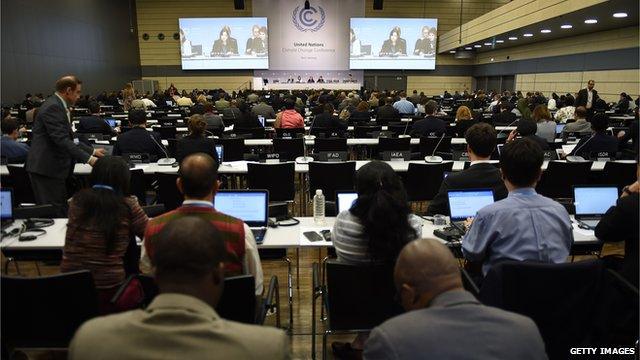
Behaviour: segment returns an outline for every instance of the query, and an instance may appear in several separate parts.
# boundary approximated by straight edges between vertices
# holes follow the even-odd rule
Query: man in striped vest
[[[188,216],[197,216],[211,223],[222,235],[227,253],[225,264],[225,276],[232,276],[244,274],[254,275],[256,283],[256,295],[261,295],[263,290],[263,274],[255,240],[248,226],[241,220],[214,210],[213,200],[217,189],[217,175],[218,165],[212,157],[203,153],[196,153],[185,158],[180,165],[176,188],[185,196],[182,206],[172,211],[152,219],[148,223],[145,233],[142,260],[143,269],[154,256],[154,239],[166,224],[172,220]],[[190,229],[184,229],[185,233],[189,233]]]

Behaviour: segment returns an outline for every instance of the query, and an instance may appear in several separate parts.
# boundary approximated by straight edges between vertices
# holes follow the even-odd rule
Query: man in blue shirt
[[[406,99],[406,94],[404,91],[399,94],[400,98],[400,100],[396,101],[393,105],[393,106],[400,114],[401,115],[414,115],[415,111],[415,107],[414,104]]]
[[[541,176],[543,160],[543,150],[532,140],[523,138],[514,141],[504,146],[500,158],[502,176],[509,193],[507,198],[487,206],[479,210],[462,242],[462,249],[465,258],[472,262],[482,263],[482,272],[485,276],[493,265],[505,260],[532,261],[547,263],[564,263],[569,254],[573,240],[572,226],[568,213],[563,206],[553,200],[537,194],[535,187]]]
[[[8,163],[24,163],[26,159],[29,150],[29,146],[24,143],[17,142],[19,135],[17,119],[9,117],[1,120],[1,125],[2,137],[0,141],[0,154],[4,157],[6,157]]]

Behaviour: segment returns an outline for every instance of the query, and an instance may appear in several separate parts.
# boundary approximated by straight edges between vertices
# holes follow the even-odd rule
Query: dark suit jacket
[[[241,118],[242,114],[240,110],[236,107],[229,107],[221,110],[221,112],[225,125],[229,126],[230,125],[234,124]]]
[[[149,154],[152,161],[165,157],[162,146],[159,134],[154,132],[150,132],[143,128],[137,127],[133,127],[132,129],[118,136],[116,144],[114,145],[113,154],[118,156],[129,153],[144,153]],[[152,135],[156,141],[157,142],[153,142]]]
[[[411,130],[410,135],[413,137],[441,136],[442,134],[446,133],[446,125],[444,121],[436,117],[432,116],[427,116],[427,117],[414,123]]]
[[[457,137],[463,138],[465,135],[466,130],[470,128],[472,126],[478,122],[472,119],[470,120],[460,120],[455,123],[455,125]]]
[[[219,56],[226,55],[227,51],[237,55],[238,53],[237,39],[229,37],[227,41],[227,48],[224,52],[224,48],[221,40],[215,40],[211,53],[211,56]]]
[[[316,115],[312,124],[313,128],[322,128],[331,129],[346,130],[349,125],[345,122],[340,121],[338,117],[328,113],[321,113],[323,114]]]
[[[638,231],[639,221],[639,194],[631,194],[617,200],[616,205],[610,208],[605,214],[595,229],[595,234],[597,238],[606,242],[612,242],[625,241],[625,256],[623,266],[620,273],[624,276],[637,287],[638,285],[638,273],[639,235]]]
[[[349,121],[353,123],[367,123],[371,121],[371,115],[367,112],[353,111],[355,112],[352,112],[349,118]]]
[[[408,54],[407,53],[406,48],[406,40],[399,37],[396,43],[395,50],[396,51],[392,51],[392,47],[391,40],[388,39],[384,41],[380,52],[380,56],[386,56],[394,54],[398,52],[404,55]]]
[[[240,113],[239,117],[235,121],[234,129],[239,128],[253,128],[262,127],[262,125],[259,121],[256,115],[249,113],[244,114]]]
[[[47,99],[39,109],[32,130],[32,144],[27,158],[26,169],[29,172],[60,179],[66,179],[73,169],[73,165],[75,161],[86,163],[93,152],[93,148],[82,143],[74,144],[72,129],[62,102],[57,96],[53,95]]]
[[[600,133],[596,133],[591,137],[583,137],[578,143],[573,150],[570,155],[582,156],[586,159],[589,158],[592,152],[618,152],[618,140],[612,136]]]
[[[450,215],[447,191],[455,189],[474,189],[491,188],[494,192],[494,196],[496,201],[506,198],[508,192],[501,177],[500,170],[490,163],[478,163],[462,171],[454,173],[450,173],[443,181],[439,190],[435,197],[431,201],[427,210],[427,215],[431,216],[437,214]]]
[[[376,124],[381,125],[385,125],[391,122],[395,122],[400,121],[401,117],[398,111],[391,105],[384,105],[377,108]]]
[[[209,155],[215,159],[218,164],[219,160],[215,148],[215,143],[214,139],[202,137],[194,137],[190,135],[182,138],[177,141],[176,146],[176,159],[179,163],[186,157],[191,154],[198,153],[204,153]]]
[[[549,143],[543,138],[534,134],[530,135],[524,137],[530,139],[539,144],[543,151],[544,150],[549,150]]]
[[[511,123],[516,120],[517,116],[513,113],[510,111],[506,111],[498,113],[492,116],[492,121],[494,125],[507,125]]]
[[[588,92],[586,88],[585,89],[581,89],[578,93],[577,97],[576,97],[574,106],[577,108],[577,107],[582,106],[586,107],[586,106],[588,99]],[[592,103],[592,108],[594,107],[595,103],[598,98],[597,92],[594,88],[594,90],[592,90],[593,94]]]
[[[79,119],[79,123],[76,129],[77,133],[100,133],[104,135],[115,135],[115,133],[109,124],[103,119],[98,116],[92,116],[86,116]]]
[[[276,115],[273,107],[264,103],[260,103],[256,104],[251,110],[252,113],[256,115],[260,115],[265,117],[265,119],[275,119]]]

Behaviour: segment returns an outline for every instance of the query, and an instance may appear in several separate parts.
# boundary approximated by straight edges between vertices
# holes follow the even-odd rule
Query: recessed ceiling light
[[[519,39],[516,37],[509,37],[508,39],[512,41]]]
[[[620,13],[615,13],[614,12],[613,17],[618,18],[624,18],[628,16],[628,14],[623,12],[618,12]]]
[[[465,47],[465,50],[472,50],[472,47]]]
[[[493,62],[494,60],[494,58],[491,58],[490,61]]]
[[[586,24],[596,24],[598,21],[595,19],[588,19],[583,22]]]
[[[543,29],[539,32],[544,33],[551,33],[551,30],[549,29]]]
[[[493,44],[489,42],[488,43],[484,43],[485,46],[490,46]]]
[[[504,43],[504,40],[498,40],[494,41],[497,43]]]
[[[566,25],[561,25],[561,28],[564,29],[571,29],[572,27],[572,25],[568,24],[564,24]]]
[[[451,51],[448,52],[454,54],[457,52],[455,50],[451,50]]]
[[[473,46],[476,48],[480,48],[483,46],[479,44],[477,44]]]
[[[531,37],[534,35],[531,33],[526,33],[522,35],[525,37]]]

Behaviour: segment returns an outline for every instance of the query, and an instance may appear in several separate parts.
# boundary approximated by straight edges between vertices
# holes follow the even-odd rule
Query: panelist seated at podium
[[[395,26],[391,31],[389,35],[389,39],[384,41],[379,56],[383,57],[387,56],[394,56],[407,55],[406,46],[406,40],[400,37],[401,33],[400,27]]]
[[[231,31],[228,26],[224,26],[220,31],[219,35],[219,39],[214,42],[210,55],[213,57],[217,57],[234,55],[238,55],[238,51],[237,40],[231,37]]]

